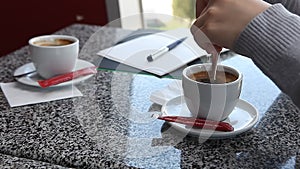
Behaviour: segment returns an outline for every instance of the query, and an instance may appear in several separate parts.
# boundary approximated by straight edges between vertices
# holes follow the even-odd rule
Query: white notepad
[[[121,44],[102,50],[97,53],[99,55],[118,62],[124,64],[161,76],[165,75],[198,58],[207,55],[206,51],[205,51],[198,46],[194,40],[192,35],[189,29],[185,28],[181,28],[174,30],[166,31],[145,36],[137,38]],[[152,62],[148,62],[146,58],[160,48],[166,46],[183,37],[188,37],[186,40],[175,48]]]

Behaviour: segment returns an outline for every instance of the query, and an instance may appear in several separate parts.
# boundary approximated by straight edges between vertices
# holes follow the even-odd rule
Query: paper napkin
[[[170,83],[167,87],[157,90],[151,93],[150,97],[150,101],[151,101],[157,104],[162,105],[169,101],[169,100],[179,96],[183,95],[183,91],[181,86],[182,84],[181,80],[174,80],[174,81]]]
[[[1,88],[7,100],[11,107],[15,107],[20,106],[33,104],[38,103],[46,102],[63,99],[81,96],[83,96],[81,92],[74,86],[72,85],[63,87],[59,87],[41,88],[24,85],[17,82],[12,82],[10,83],[0,83]]]

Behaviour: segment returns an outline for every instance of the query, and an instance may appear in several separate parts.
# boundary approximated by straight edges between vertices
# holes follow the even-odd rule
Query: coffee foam
[[[33,44],[40,46],[59,46],[68,45],[74,43],[74,41],[68,39],[64,39],[58,38],[60,39],[50,39],[44,40],[33,42]]]

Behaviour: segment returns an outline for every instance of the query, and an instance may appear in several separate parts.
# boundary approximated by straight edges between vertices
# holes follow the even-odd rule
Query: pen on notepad
[[[188,37],[183,37],[185,38],[182,38],[172,43],[167,46],[161,48],[157,50],[157,51],[152,54],[151,54],[147,57],[147,61],[150,62],[151,62],[159,57],[163,55],[169,51],[173,49],[185,40]]]

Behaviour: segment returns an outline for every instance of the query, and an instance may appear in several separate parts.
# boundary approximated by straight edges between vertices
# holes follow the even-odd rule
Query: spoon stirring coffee
[[[211,58],[212,66],[212,77],[211,81],[214,82],[216,81],[216,78],[217,66],[220,55],[220,52],[215,51],[214,53],[213,51],[211,55],[212,59]]]

